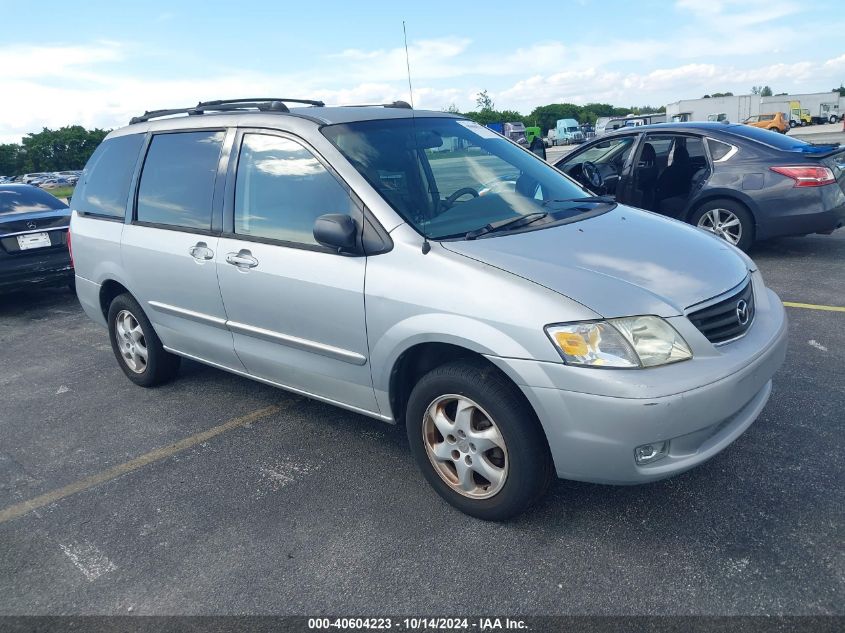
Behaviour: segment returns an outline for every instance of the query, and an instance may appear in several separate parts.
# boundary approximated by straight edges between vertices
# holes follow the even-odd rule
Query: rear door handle
[[[202,261],[203,260],[211,260],[214,256],[214,252],[209,248],[205,242],[199,242],[190,248],[188,252],[194,259]]]
[[[226,259],[227,263],[231,264],[239,268],[255,268],[259,263],[257,259],[253,257],[250,251],[246,249],[241,249],[239,252],[235,253],[234,252],[228,253]]]

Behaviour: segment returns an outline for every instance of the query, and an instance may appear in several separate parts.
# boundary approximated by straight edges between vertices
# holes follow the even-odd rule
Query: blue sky
[[[845,80],[845,14],[841,1],[813,0],[810,4],[783,0],[693,0],[620,2],[583,0],[527,3],[530,13],[519,13],[519,3],[403,2],[216,2],[148,0],[142,3],[99,2],[0,2],[0,142],[18,141],[24,133],[71,123],[110,128],[125,124],[129,117],[146,109],[190,105],[200,100],[244,96],[299,96],[325,99],[328,103],[377,102],[408,97],[401,20],[407,23],[416,107],[471,109],[477,92],[487,88],[497,107],[529,112],[534,106],[559,101],[659,105],[716,91],[748,92],[753,84],[769,84],[777,92],[810,92],[828,90]]]

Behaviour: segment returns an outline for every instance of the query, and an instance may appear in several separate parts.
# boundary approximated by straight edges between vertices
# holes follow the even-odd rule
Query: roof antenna
[[[404,45],[406,57],[406,66],[408,77],[409,91],[412,119],[412,123],[414,134],[414,139],[415,151],[419,156],[419,150],[417,146],[417,137],[415,119],[413,92],[411,78],[407,38],[406,24],[404,20],[402,21],[403,29]],[[423,224],[423,236],[424,240],[422,246],[422,254],[426,254],[432,249],[428,240],[424,219]]]

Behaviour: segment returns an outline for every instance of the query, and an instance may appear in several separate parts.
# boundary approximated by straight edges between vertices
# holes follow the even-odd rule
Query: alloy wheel
[[[740,219],[732,212],[726,209],[713,209],[705,212],[698,221],[697,226],[713,233],[724,239],[733,245],[737,245],[740,241],[742,237],[742,225]]]
[[[452,489],[463,496],[474,499],[484,499],[492,497],[502,489],[508,476],[508,454],[504,439],[497,425],[488,413],[474,401],[464,396],[451,394],[438,397],[428,406],[424,415],[422,429],[424,446],[429,459],[442,480]]]
[[[146,370],[148,362],[148,351],[143,331],[139,323],[132,313],[127,310],[122,310],[115,316],[115,334],[117,346],[124,361],[128,368],[136,373],[142,373]]]

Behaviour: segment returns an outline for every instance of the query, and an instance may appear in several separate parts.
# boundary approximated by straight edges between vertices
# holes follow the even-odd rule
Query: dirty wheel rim
[[[132,371],[139,374],[146,370],[148,361],[148,350],[142,329],[136,318],[128,310],[121,310],[115,317],[115,330],[116,342],[122,358],[128,368]]]
[[[713,209],[706,212],[698,221],[698,227],[702,228],[715,234],[734,245],[738,244],[742,237],[742,225],[740,219],[733,213],[726,209]]]
[[[474,401],[462,395],[449,394],[438,397],[425,410],[422,428],[424,446],[429,459],[440,477],[450,488],[462,496],[474,499],[484,499],[492,497],[501,490],[507,479],[509,466],[508,453],[502,434],[492,417]]]

